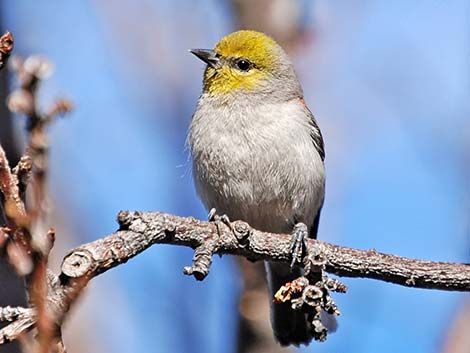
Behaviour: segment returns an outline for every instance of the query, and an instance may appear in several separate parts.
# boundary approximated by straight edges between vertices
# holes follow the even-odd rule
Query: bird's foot
[[[307,248],[308,230],[306,224],[302,223],[296,223],[293,229],[290,247],[291,248],[292,258],[290,266],[292,270],[296,263],[302,263],[304,255],[308,256],[308,246]]]
[[[229,218],[226,214],[220,215],[217,214],[216,208],[212,208],[209,212],[208,217],[208,221],[210,222],[214,222],[220,231],[220,223],[222,223],[229,227],[232,231],[232,225]]]
[[[226,214],[220,216],[216,214],[216,209],[212,208],[208,215],[208,222],[214,222],[217,228],[217,234],[207,239],[195,249],[192,266],[188,266],[184,267],[183,272],[184,274],[193,276],[198,280],[203,280],[208,275],[212,259],[213,254],[217,252],[218,243],[221,235],[221,229],[222,223],[229,227],[232,232],[233,230],[230,220]]]

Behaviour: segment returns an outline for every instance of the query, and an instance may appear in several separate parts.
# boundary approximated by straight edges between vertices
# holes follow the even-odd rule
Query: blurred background
[[[115,231],[118,210],[156,210],[203,219],[207,216],[193,188],[185,142],[186,133],[201,87],[203,64],[186,51],[190,48],[211,48],[223,36],[239,28],[263,30],[280,42],[290,53],[304,88],[305,98],[322,130],[326,146],[327,192],[319,232],[320,239],[346,246],[432,260],[470,262],[470,3],[466,0],[393,1],[224,0],[220,1],[146,0],[122,1],[65,1],[3,0],[0,4],[0,28],[14,33],[16,55],[42,54],[52,60],[56,73],[42,85],[39,104],[47,106],[56,98],[66,96],[74,101],[76,108],[66,119],[56,122],[50,130],[51,148],[50,198],[53,209],[49,223],[58,230],[52,265],[56,271],[66,250]],[[192,250],[159,245],[92,281],[65,324],[65,341],[69,352],[288,352],[273,343],[268,316],[268,301],[261,264],[252,264],[233,257],[215,258],[209,277],[203,283],[182,275],[182,267],[191,263]],[[350,292],[334,296],[341,311],[338,330],[323,343],[313,343],[299,352],[469,352],[470,300],[468,294],[412,289],[372,280],[343,278]],[[24,118],[7,114],[3,100],[16,82],[3,71],[1,76],[0,139],[13,162],[20,156],[24,135]],[[20,285],[5,264],[0,265],[0,305],[18,305],[24,301]],[[19,352],[19,347],[14,344],[0,348],[0,352]]]

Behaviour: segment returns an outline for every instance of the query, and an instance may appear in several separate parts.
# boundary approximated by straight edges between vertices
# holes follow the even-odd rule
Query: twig
[[[38,329],[37,345],[33,345],[36,352],[47,353],[57,342],[61,342],[60,331],[53,316],[53,310],[49,310],[51,304],[48,300],[47,266],[49,253],[53,244],[55,233],[53,229],[46,230],[45,225],[47,210],[46,180],[48,169],[48,155],[49,143],[46,131],[47,126],[59,116],[70,111],[72,104],[64,99],[57,100],[47,112],[39,111],[37,103],[37,92],[42,79],[48,76],[52,70],[52,64],[45,58],[38,56],[32,56],[23,61],[20,57],[12,58],[12,67],[18,76],[20,87],[11,93],[7,102],[8,108],[13,112],[25,114],[27,118],[28,143],[25,154],[15,168],[11,169],[2,148],[0,146],[0,191],[5,199],[3,207],[7,221],[7,227],[2,228],[2,233],[6,234],[8,258],[20,275],[25,276],[30,303],[34,308],[37,319],[33,321]],[[10,340],[14,336],[15,326],[25,330],[30,328],[30,324],[19,325],[15,322],[0,330],[0,336],[5,340]],[[27,189],[34,197],[27,199],[32,201],[25,206],[25,193]],[[64,347],[61,343],[56,347]]]
[[[7,219],[13,220],[19,217],[25,217],[25,210],[23,202],[21,199],[20,194],[18,187],[18,181],[16,175],[12,173],[10,168],[9,163],[4,150],[0,144],[0,192],[4,195],[5,199],[5,211]]]
[[[31,309],[31,312],[23,317],[20,318],[9,325],[5,327],[0,330],[0,344],[8,343],[17,339],[25,333],[32,328],[36,321],[36,314],[35,310]]]
[[[0,36],[0,69],[4,67],[13,49],[14,44],[14,40],[12,35],[10,32],[6,32],[1,38]]]
[[[17,175],[12,172],[4,150],[0,144],[0,192],[4,198],[3,210],[7,221],[7,227],[2,228],[2,236],[3,240],[10,240],[15,243],[8,242],[7,246],[7,250],[9,254],[10,261],[20,274],[25,274],[29,273],[31,268],[29,256],[31,252],[30,235],[28,228],[29,221],[18,185]]]
[[[265,233],[252,229],[247,223],[240,221],[233,222],[232,227],[239,234],[249,236],[247,244],[241,244],[228,227],[220,226],[220,237],[217,229],[213,223],[156,212],[132,212],[122,211],[117,217],[122,229],[106,237],[78,247],[65,256],[62,266],[63,274],[73,278],[87,276],[91,278],[127,261],[153,244],[158,243],[188,246],[194,249],[204,245],[211,237],[219,237],[214,253],[240,255],[252,260],[263,260],[289,262],[291,255],[289,248],[290,236],[286,234]],[[470,291],[470,265],[466,264],[419,260],[385,254],[372,250],[359,250],[310,239],[308,245],[312,253],[320,251],[327,260],[326,271],[340,276],[371,278],[411,287],[455,291]]]
[[[317,240],[309,239],[309,248],[318,248],[327,260],[326,271],[340,276],[372,278],[411,287],[457,291],[470,291],[470,265],[464,264],[418,260],[380,253],[374,250],[358,250],[331,244]],[[123,231],[117,233],[114,239],[118,239],[126,229],[140,235],[128,239],[140,238],[143,234],[150,238],[151,243],[163,243],[196,247],[205,243],[207,237],[218,236],[217,230],[212,223],[198,221],[192,218],[186,218],[160,213],[121,212],[117,218]],[[228,227],[223,227],[223,231],[218,242],[217,253],[242,255],[252,260],[265,260],[289,262],[291,254],[289,246],[290,236],[256,231],[244,222],[238,221],[233,223],[232,227],[238,235],[238,240],[233,236]],[[99,241],[84,246],[89,250],[99,247]],[[240,244],[239,240],[249,234],[248,245]],[[100,262],[110,266],[109,260],[100,259]],[[112,238],[107,237],[107,244],[113,244]],[[118,261],[125,262],[128,258],[120,257]],[[126,250],[130,244],[126,243]],[[139,248],[139,244],[134,244]]]
[[[30,156],[25,155],[21,157],[21,158],[16,167],[12,170],[15,175],[17,179],[20,198],[24,199],[27,186],[31,177],[32,171],[32,161]]]
[[[7,307],[0,308],[0,321],[12,321],[16,320],[20,317],[28,315],[29,313],[32,309],[20,307],[16,307],[6,306]]]

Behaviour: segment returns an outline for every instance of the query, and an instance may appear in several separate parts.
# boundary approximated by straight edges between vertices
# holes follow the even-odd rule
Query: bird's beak
[[[218,65],[220,60],[217,56],[217,54],[214,50],[210,49],[191,49],[190,52],[207,64],[215,69]]]

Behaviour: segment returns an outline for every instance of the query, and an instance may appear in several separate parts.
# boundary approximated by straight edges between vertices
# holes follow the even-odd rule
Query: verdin
[[[215,208],[218,214],[225,214],[233,220],[239,219],[247,222],[256,229],[277,233],[292,233],[294,242],[293,262],[301,259],[302,243],[306,237],[316,237],[325,188],[324,145],[320,130],[312,114],[303,100],[303,93],[292,64],[284,50],[271,37],[259,32],[243,30],[228,35],[220,40],[213,50],[195,49],[190,51],[207,64],[204,74],[203,87],[189,130],[188,141],[193,163],[193,173],[198,194],[207,209]],[[308,343],[312,338],[312,327],[305,313],[292,309],[289,303],[271,304],[271,318],[274,335],[282,345]],[[274,294],[281,286],[299,276],[300,269],[286,264],[266,263],[271,300]]]

